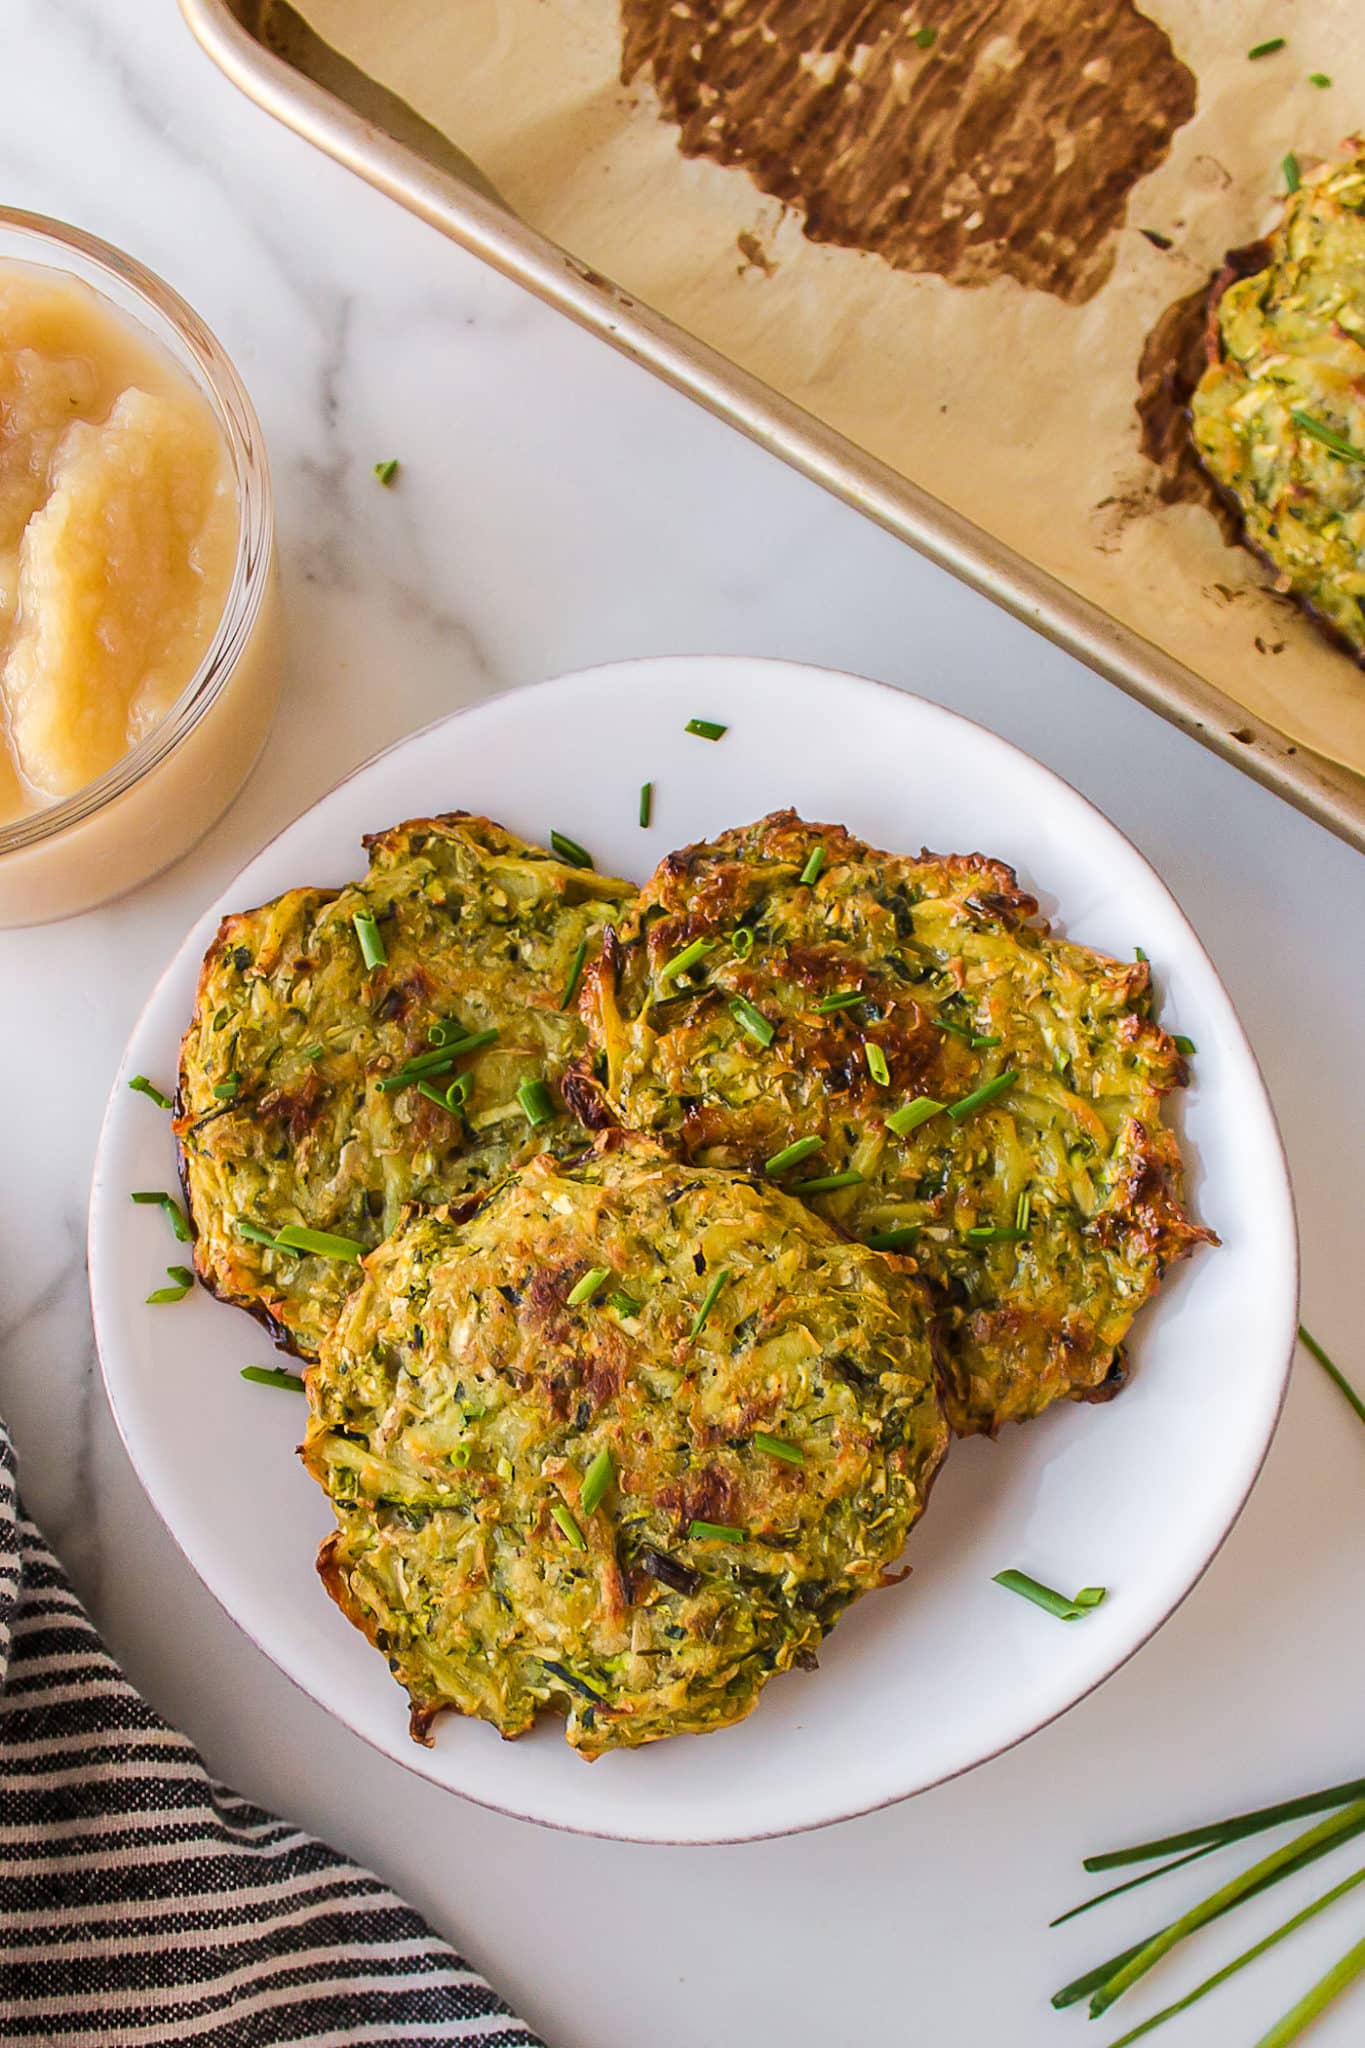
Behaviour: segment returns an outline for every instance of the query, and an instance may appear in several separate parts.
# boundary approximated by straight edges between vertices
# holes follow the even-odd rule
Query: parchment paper
[[[1132,190],[1108,281],[1082,305],[1004,278],[969,288],[895,269],[879,255],[807,240],[800,214],[759,190],[747,171],[684,156],[648,82],[621,84],[621,30],[616,0],[303,0],[318,33],[414,106],[470,155],[525,220],[1155,641],[1294,740],[1365,774],[1365,675],[1268,586],[1268,575],[1198,507],[1158,503],[1155,470],[1140,453],[1134,402],[1142,343],[1164,309],[1205,280],[1227,250],[1264,232],[1276,217],[1286,151],[1310,166],[1365,122],[1365,37],[1358,0],[1149,0],[1142,10],[1163,28],[1199,84],[1195,115],[1175,132],[1168,158]],[[1287,49],[1253,62],[1247,50],[1279,35]],[[1172,249],[1153,247],[1142,228],[1171,237]]]

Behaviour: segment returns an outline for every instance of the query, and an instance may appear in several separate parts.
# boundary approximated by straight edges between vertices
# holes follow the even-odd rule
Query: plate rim
[[[1283,1136],[1258,1055],[1212,957],[1168,882],[1127,833],[1069,780],[1014,741],[932,697],[878,677],[786,657],[719,650],[634,656],[574,668],[487,693],[401,735],[359,762],[285,821],[246,858],[185,928],[140,1005],[115,1068],[94,1151],[86,1229],[87,1288],[101,1381],[119,1438],[143,1494],[181,1557],[222,1613],[293,1687],[376,1753],[442,1794],[466,1800],[509,1819],[580,1837],[676,1848],[736,1846],[836,1826],[914,1799],[992,1762],[1059,1721],[1111,1680],[1162,1630],[1199,1586],[1233,1533],[1262,1474],[1284,1412],[1294,1363],[1301,1284],[1301,1256],[1295,1195]],[[1229,1023],[1260,1091],[1289,1226],[1285,1254],[1290,1323],[1277,1393],[1243,1489],[1216,1539],[1168,1607],[1075,1695],[980,1755],[915,1784],[830,1812],[733,1833],[659,1834],[547,1817],[438,1777],[423,1766],[428,1751],[390,1747],[278,1659],[211,1583],[164,1512],[130,1437],[106,1355],[96,1291],[96,1215],[106,1182],[105,1161],[117,1112],[124,1108],[122,1080],[129,1053],[201,925],[255,864],[316,810],[383,761],[496,704],[599,678],[664,669],[693,670],[719,664],[789,673],[877,690],[962,727],[1062,790],[1123,846],[1163,895],[1188,947],[1203,964],[1226,1002]]]

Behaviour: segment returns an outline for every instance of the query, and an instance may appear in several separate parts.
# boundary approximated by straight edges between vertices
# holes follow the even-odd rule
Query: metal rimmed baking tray
[[[284,0],[179,0],[197,39],[225,73],[263,108],[462,245],[675,386],[1073,654],[1098,673],[1365,852],[1365,778],[1296,742],[1127,624],[888,464],[517,217],[498,198],[466,155],[396,95],[324,43]]]

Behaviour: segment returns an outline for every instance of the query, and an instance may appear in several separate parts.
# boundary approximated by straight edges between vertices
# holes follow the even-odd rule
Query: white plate
[[[115,1081],[96,1166],[89,1233],[92,1299],[100,1355],[117,1424],[150,1498],[191,1563],[231,1616],[294,1681],[379,1749],[441,1785],[516,1816],[613,1837],[670,1842],[745,1839],[829,1823],[913,1793],[978,1763],[1046,1724],[1108,1676],[1151,1635],[1194,1585],[1231,1527],[1261,1466],[1281,1406],[1296,1320],[1296,1238],[1283,1151],[1255,1059],[1212,965],[1172,897],[1132,846],[1069,786],[1002,740],[938,707],[886,686],[785,663],[721,657],[646,660],[597,669],[490,700],[415,735],[361,769],[265,848],[194,927],[151,997]],[[129,1190],[176,1185],[167,1119],[126,1084],[139,1071],[169,1087],[201,957],[221,915],[301,883],[337,884],[362,872],[361,834],[415,815],[467,807],[541,842],[555,826],[590,846],[602,868],[642,879],[664,851],[788,804],[893,849],[983,850],[1011,861],[1069,936],[1125,955],[1141,943],[1154,963],[1165,1022],[1196,1040],[1195,1080],[1181,1108],[1193,1206],[1224,1242],[1181,1266],[1137,1326],[1133,1383],[1109,1407],[1066,1406],[1000,1440],[955,1446],[910,1551],[913,1579],[852,1609],[826,1645],[819,1676],[782,1676],[739,1728],[582,1763],[550,1722],[513,1744],[479,1722],[442,1718],[432,1751],[408,1741],[404,1698],[378,1656],[329,1602],[312,1568],[331,1513],[291,1453],[302,1423],[290,1397],[237,1376],[269,1351],[255,1324],[198,1292],[172,1308],[143,1304],[176,1252],[160,1210],[130,1204]],[[1010,1565],[1068,1590],[1103,1583],[1108,1601],[1079,1624],[1064,1625],[991,1584]],[[719,745],[684,734],[692,715],[728,724]],[[637,792],[654,781],[653,826],[637,827]]]

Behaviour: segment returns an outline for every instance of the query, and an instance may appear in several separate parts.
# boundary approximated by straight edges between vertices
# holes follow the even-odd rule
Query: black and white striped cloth
[[[540,2044],[465,1962],[377,1880],[310,1837],[211,1781],[191,1743],[160,1720],[122,1676],[18,1498],[12,1444],[0,1424],[0,2044],[53,2043],[59,2048],[182,2048],[279,2048],[279,2044],[456,2043],[468,2048],[540,2048]]]

